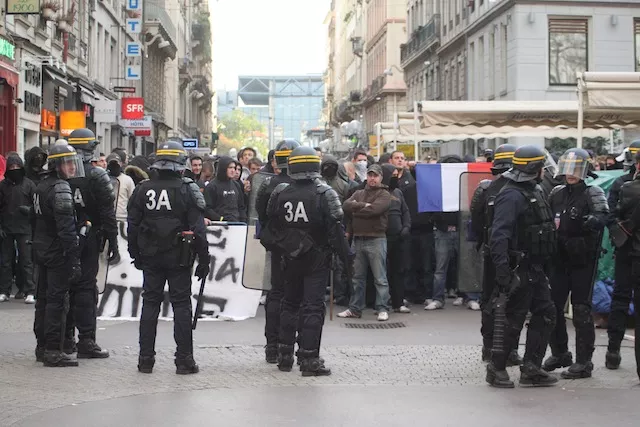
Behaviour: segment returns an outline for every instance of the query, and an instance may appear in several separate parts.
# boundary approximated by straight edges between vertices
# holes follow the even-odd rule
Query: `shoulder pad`
[[[290,183],[281,183],[277,185],[274,190],[273,193],[277,194],[281,192],[290,185],[288,184]]]
[[[595,212],[609,212],[609,206],[604,192],[601,187],[595,186],[588,186],[585,192],[588,197],[588,202],[591,208]]]
[[[204,211],[206,207],[206,203],[203,195],[198,186],[192,179],[188,178],[182,178],[182,182],[187,188],[189,196],[199,210]]]
[[[91,167],[90,170],[89,178],[95,179],[99,181],[107,183],[111,186],[111,181],[107,172],[103,169],[99,167]]]
[[[329,214],[335,221],[342,221],[344,214],[340,200],[337,192],[330,187],[326,186],[329,188],[320,193],[324,198],[327,203]]]
[[[54,186],[54,209],[56,212],[68,215],[74,215],[74,205],[71,188],[68,182],[64,180],[57,180]]]
[[[485,180],[480,181],[479,186],[482,190],[485,190],[489,188],[493,181],[488,179],[483,179]]]
[[[317,192],[319,194],[323,194],[327,191],[332,189],[332,187],[331,187],[324,182],[318,178],[315,181]]]
[[[554,187],[551,191],[549,195],[549,198],[553,197],[556,194],[563,190],[567,186],[564,184],[560,185],[558,185]]]

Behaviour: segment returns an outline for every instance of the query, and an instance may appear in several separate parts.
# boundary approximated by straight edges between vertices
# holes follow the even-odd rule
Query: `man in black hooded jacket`
[[[47,155],[45,151],[40,147],[33,147],[25,152],[25,162],[24,166],[25,172],[25,176],[33,182],[37,186],[38,182],[45,176],[41,173],[43,172],[43,167],[47,160]]]
[[[245,204],[244,192],[241,183],[235,179],[236,167],[240,164],[230,157],[222,156],[218,162],[216,173],[216,177],[205,189],[204,193],[206,205],[205,217],[212,221],[241,222],[247,222],[247,214]]]

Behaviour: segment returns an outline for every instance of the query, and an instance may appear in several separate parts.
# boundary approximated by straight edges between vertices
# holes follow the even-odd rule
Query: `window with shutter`
[[[634,31],[635,51],[635,71],[640,73],[640,18],[634,18]]]
[[[583,72],[588,70],[588,20],[585,18],[549,18],[549,85],[576,85],[576,72]]]

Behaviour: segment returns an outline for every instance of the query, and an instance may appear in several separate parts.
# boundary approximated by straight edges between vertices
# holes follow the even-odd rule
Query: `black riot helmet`
[[[588,152],[581,148],[570,148],[559,159],[558,166],[558,170],[555,176],[556,178],[570,176],[583,180],[587,177],[591,169],[590,156]]]
[[[514,154],[517,148],[515,145],[509,144],[503,144],[496,148],[495,152],[493,154],[493,164],[491,169],[493,174],[496,175],[500,174],[510,169],[513,165],[513,160]]]
[[[546,167],[547,161],[547,152],[539,147],[531,145],[526,145],[516,149],[512,161],[514,166],[502,175],[515,182],[525,182],[534,181],[539,182],[541,178],[540,172]]]
[[[96,139],[94,132],[87,128],[80,128],[72,131],[68,138],[69,145],[73,146],[86,163],[94,159],[96,146],[100,143]]]
[[[321,166],[321,160],[314,148],[301,146],[293,150],[289,156],[288,161],[288,173],[291,178],[295,180],[308,180],[322,177],[321,176],[320,172]]]
[[[624,155],[623,165],[627,170],[636,163],[636,156],[640,151],[640,140],[634,140],[629,146],[627,150],[623,153]]]
[[[85,172],[82,158],[78,156],[78,154],[72,145],[57,143],[49,148],[49,154],[47,158],[47,168],[50,173],[57,172],[58,177],[65,180],[73,178],[81,178],[85,176]]]
[[[181,143],[173,140],[170,140],[160,144],[155,153],[154,163],[149,168],[159,170],[166,170],[176,172],[181,172],[185,170],[188,156],[187,153]]]
[[[279,169],[286,169],[288,166],[288,159],[292,151],[300,146],[299,142],[293,139],[286,139],[278,143],[275,150],[275,154],[276,164]]]

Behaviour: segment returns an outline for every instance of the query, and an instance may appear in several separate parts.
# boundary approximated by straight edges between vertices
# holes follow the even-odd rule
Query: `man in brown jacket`
[[[348,309],[338,314],[340,318],[360,318],[365,305],[365,292],[367,272],[371,267],[377,294],[375,305],[379,322],[388,320],[389,289],[386,270],[387,248],[386,234],[391,196],[382,183],[382,168],[376,163],[367,169],[367,184],[365,189],[356,191],[343,205],[343,210],[353,217],[346,231],[354,236],[354,247],[356,254],[353,279],[353,291]]]

